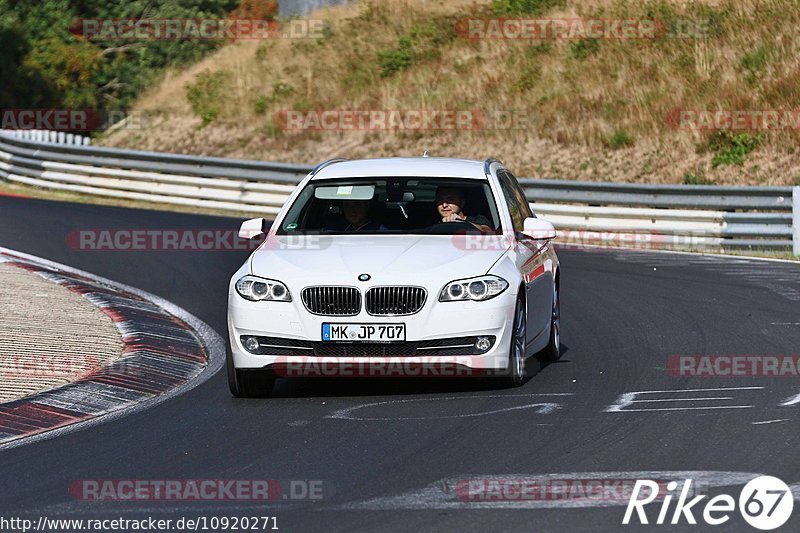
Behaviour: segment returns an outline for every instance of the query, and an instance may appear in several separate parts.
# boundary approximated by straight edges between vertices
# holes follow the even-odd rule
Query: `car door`
[[[545,268],[545,258],[541,251],[541,242],[523,234],[525,218],[534,217],[524,192],[513,175],[505,169],[498,172],[499,183],[508,207],[511,217],[516,240],[515,249],[515,257],[516,265],[523,277],[526,289],[527,327],[527,342],[532,342],[548,328],[552,310],[553,286],[554,281],[551,272]]]

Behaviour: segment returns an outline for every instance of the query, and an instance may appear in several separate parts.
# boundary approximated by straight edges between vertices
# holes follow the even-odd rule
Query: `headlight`
[[[246,275],[239,279],[235,285],[236,289],[240,296],[248,300],[255,301],[281,301],[288,302],[292,301],[287,287],[279,281],[261,278],[249,275]]]
[[[442,290],[439,297],[439,302],[456,301],[463,301],[467,300],[480,301],[491,299],[504,291],[508,286],[508,282],[502,278],[492,275],[488,275],[478,277],[453,281],[447,284]]]

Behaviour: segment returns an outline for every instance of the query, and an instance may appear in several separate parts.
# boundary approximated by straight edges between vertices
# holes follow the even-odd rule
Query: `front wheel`
[[[525,356],[526,344],[526,311],[524,303],[522,299],[518,299],[516,305],[513,323],[513,329],[509,354],[508,368],[505,372],[505,375],[497,379],[498,386],[505,388],[511,388],[518,387],[523,383],[526,373],[526,360]]]
[[[239,370],[234,367],[231,351],[227,349],[226,358],[226,368],[229,388],[232,395],[241,398],[265,398],[270,396],[274,385],[275,379],[273,376],[262,370]]]
[[[560,299],[558,285],[554,285],[551,321],[550,336],[548,346],[541,351],[543,359],[550,361],[556,361],[561,358],[560,341]]]

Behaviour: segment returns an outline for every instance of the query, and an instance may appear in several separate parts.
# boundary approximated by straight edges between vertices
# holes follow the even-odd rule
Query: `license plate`
[[[400,342],[405,341],[405,324],[348,324],[322,323],[322,341],[373,342]]]

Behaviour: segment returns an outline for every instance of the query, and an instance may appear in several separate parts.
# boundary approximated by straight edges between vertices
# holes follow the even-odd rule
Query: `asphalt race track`
[[[494,476],[610,477],[667,479],[684,470],[707,482],[707,492],[738,495],[743,482],[759,473],[778,476],[798,491],[800,464],[797,455],[800,379],[789,377],[712,378],[675,376],[665,370],[669,355],[800,355],[800,265],[715,257],[629,251],[559,250],[562,266],[563,360],[544,366],[534,359],[529,362],[529,379],[520,389],[492,390],[467,380],[320,380],[279,381],[276,399],[243,401],[230,396],[223,371],[191,391],[149,409],[106,424],[0,452],[0,507],[5,516],[82,518],[274,515],[282,531],[510,531],[615,531],[639,528],[621,525],[626,502],[571,507],[560,502],[512,502],[476,504],[447,495],[447,487],[462,480]],[[0,197],[0,245],[60,262],[154,293],[186,309],[225,336],[226,283],[247,252],[89,252],[70,249],[65,236],[76,229],[238,229],[237,219]],[[67,491],[71,482],[83,479],[261,479],[322,480],[328,497],[312,502],[89,502],[73,499]],[[755,531],[735,512],[730,522],[718,530]],[[708,529],[683,523],[661,527],[667,531]],[[800,520],[795,515],[783,530],[800,530]],[[647,513],[655,521],[657,507]]]

